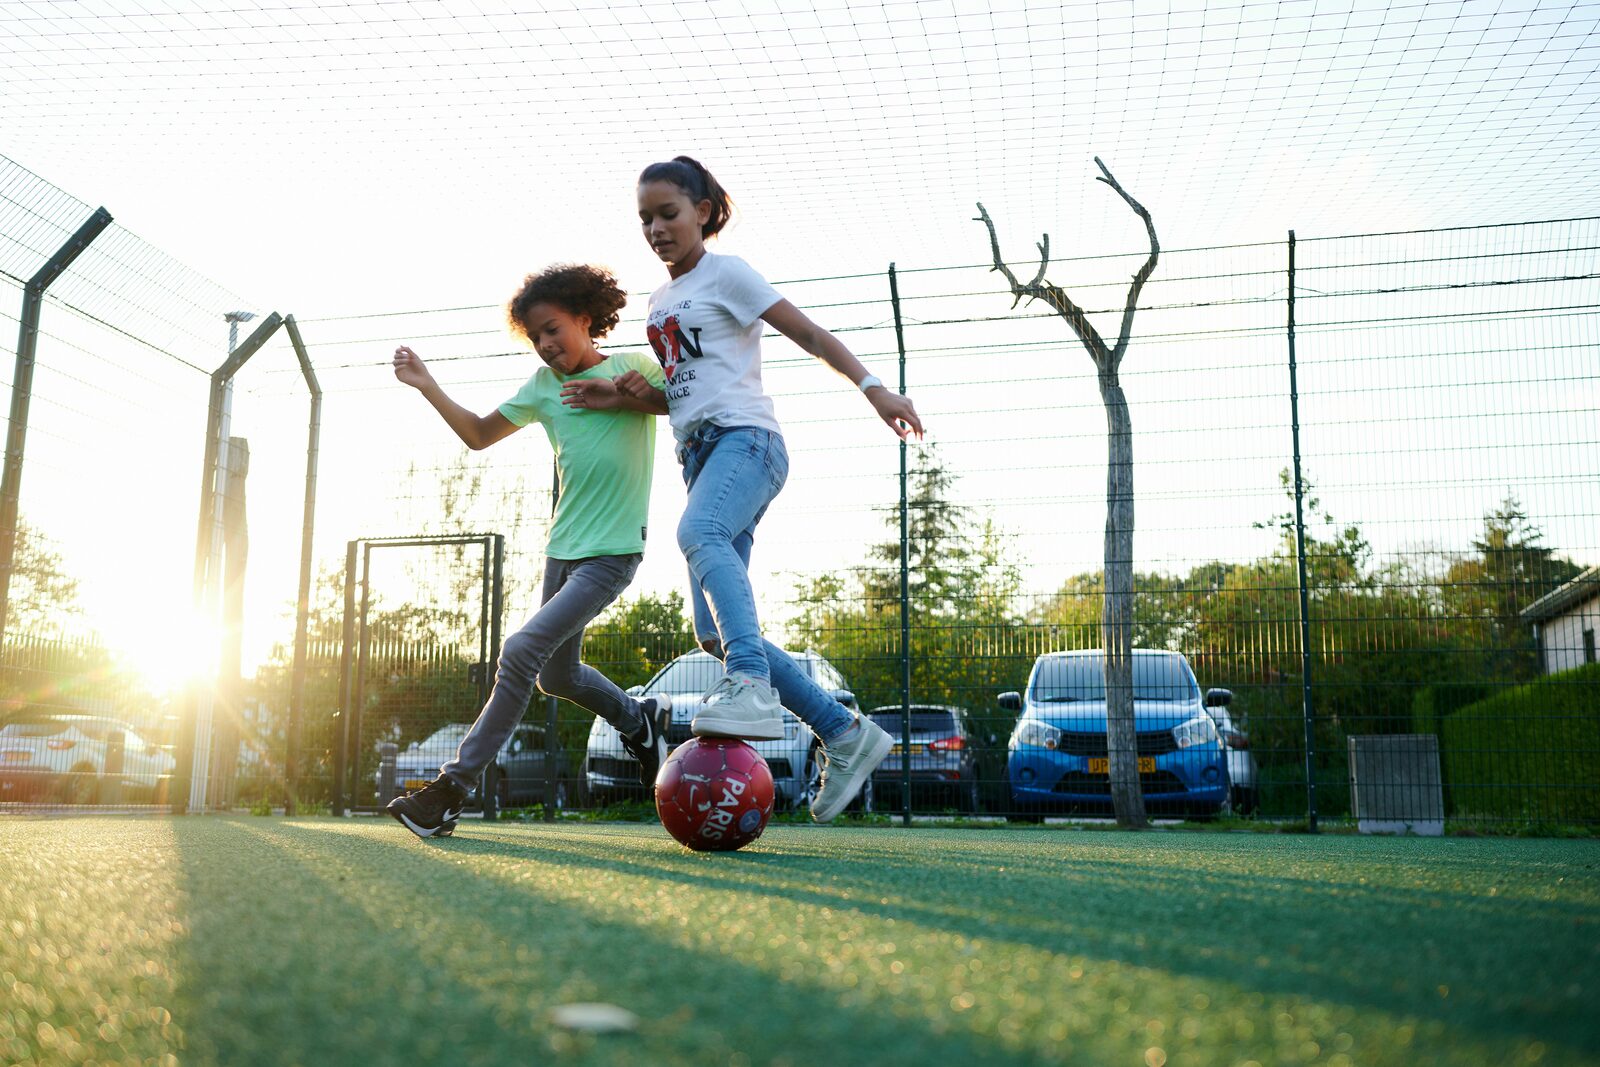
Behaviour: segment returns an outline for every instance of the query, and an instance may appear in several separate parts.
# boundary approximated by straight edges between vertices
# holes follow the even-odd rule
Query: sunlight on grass
[[[185,899],[178,886],[172,824],[165,820],[119,821],[78,819],[47,821],[7,821],[0,830],[0,1064],[77,1063],[92,1059],[176,1064],[175,1054],[182,1046],[181,1023],[175,1017],[175,946],[185,935]]]
[[[465,823],[449,841],[420,842],[385,820],[41,820],[8,824],[0,845],[0,928],[9,932],[0,961],[0,1061],[52,1063],[93,1056],[233,1064],[556,1061],[562,1063],[813,1063],[1066,1062],[1145,1064],[1575,1064],[1600,1062],[1600,1037],[1582,1009],[1600,976],[1592,949],[1600,851],[1591,842],[1437,841],[1231,836],[772,827],[755,848],[725,856],[687,853],[654,825]],[[637,1033],[578,1035],[551,1024],[551,1008],[577,1000],[618,1003],[641,1016]]]

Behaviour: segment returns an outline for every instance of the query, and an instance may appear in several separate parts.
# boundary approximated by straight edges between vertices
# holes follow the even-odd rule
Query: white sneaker
[[[855,727],[821,748],[825,757],[821,785],[811,805],[811,817],[818,822],[828,822],[846,808],[862,789],[877,766],[886,758],[894,744],[894,737],[870,719],[857,715]]]
[[[701,699],[698,711],[691,723],[691,731],[697,736],[733,737],[748,740],[779,740],[784,736],[781,704],[775,691],[767,682],[744,675],[725,675]]]

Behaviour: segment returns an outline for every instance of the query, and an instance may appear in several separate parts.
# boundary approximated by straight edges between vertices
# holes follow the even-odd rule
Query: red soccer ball
[[[663,764],[654,784],[656,807],[663,825],[681,844],[699,851],[729,851],[738,849],[762,835],[774,806],[774,787],[771,772],[764,758],[745,741],[730,738],[696,737],[677,747]]]

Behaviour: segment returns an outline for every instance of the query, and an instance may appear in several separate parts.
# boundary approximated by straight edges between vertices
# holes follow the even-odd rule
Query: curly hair
[[[618,324],[627,296],[612,273],[604,268],[590,265],[559,264],[527,277],[507,305],[508,321],[514,333],[528,338],[526,316],[536,304],[549,303],[572,315],[584,315],[590,318],[589,334],[593,338],[602,337]]]

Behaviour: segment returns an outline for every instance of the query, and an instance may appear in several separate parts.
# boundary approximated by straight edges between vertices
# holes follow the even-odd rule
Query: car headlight
[[[1185,749],[1217,741],[1219,736],[1213,721],[1208,715],[1202,715],[1185,722],[1172,729],[1172,733],[1179,750]]]
[[[1055,727],[1035,719],[1022,719],[1016,726],[1009,743],[1011,749],[1026,747],[1038,747],[1054,750],[1058,747],[1061,731]]]

